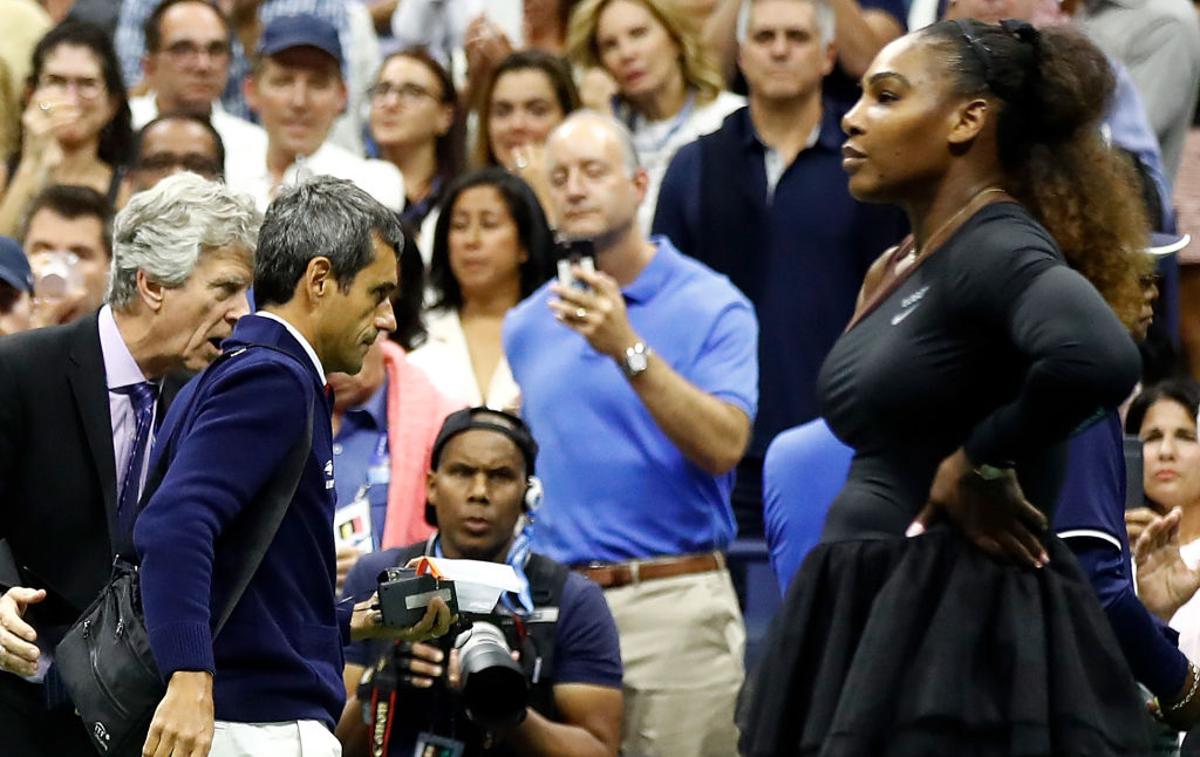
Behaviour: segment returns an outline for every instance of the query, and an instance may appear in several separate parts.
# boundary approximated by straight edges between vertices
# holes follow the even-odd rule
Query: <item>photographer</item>
[[[522,537],[513,537],[523,510],[528,508],[536,446],[524,424],[513,416],[485,408],[472,408],[449,415],[434,445],[427,489],[430,517],[441,529],[426,542],[364,556],[346,578],[346,596],[369,595],[380,572],[424,555],[510,564],[527,583],[529,590],[504,596],[486,622],[502,629],[529,684],[529,705],[515,726],[488,727],[466,713],[464,692],[460,658],[471,655],[452,632],[442,643],[395,644],[377,641],[353,643],[346,648],[345,682],[349,699],[337,731],[348,757],[387,747],[386,754],[407,756],[432,747],[447,755],[545,755],[549,756],[616,755],[621,727],[621,665],[616,627],[599,588],[563,566],[524,548]],[[487,702],[503,710],[503,701]]]

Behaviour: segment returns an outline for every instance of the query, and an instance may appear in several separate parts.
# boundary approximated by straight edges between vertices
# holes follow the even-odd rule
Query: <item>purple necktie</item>
[[[140,492],[140,476],[149,443],[155,401],[157,394],[157,386],[149,382],[144,382],[124,387],[118,390],[128,396],[132,403],[136,419],[134,443],[126,469],[118,502],[118,522],[124,533],[129,534],[136,516],[138,499]]]

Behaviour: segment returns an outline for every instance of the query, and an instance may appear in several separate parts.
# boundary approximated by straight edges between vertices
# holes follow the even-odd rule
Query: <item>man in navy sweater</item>
[[[169,688],[155,713],[143,754],[150,755],[212,755],[338,755],[341,750],[331,731],[344,705],[342,646],[353,639],[382,637],[417,639],[445,633],[451,620],[445,604],[437,601],[419,625],[403,633],[384,629],[370,599],[352,607],[335,603],[335,552],[332,525],[335,504],[329,395],[325,372],[356,373],[379,331],[396,328],[389,296],[396,287],[401,232],[393,214],[348,181],[319,178],[284,191],[270,207],[260,232],[253,287],[260,311],[239,321],[224,350],[246,350],[220,363],[184,389],[162,428],[170,463],[163,482],[138,519],[134,536],[141,563],[144,612],[152,650]],[[221,534],[244,508],[252,506],[312,417],[312,446],[293,499],[261,564],[218,637],[211,630],[214,601],[227,591],[224,571],[240,557],[222,546]]]

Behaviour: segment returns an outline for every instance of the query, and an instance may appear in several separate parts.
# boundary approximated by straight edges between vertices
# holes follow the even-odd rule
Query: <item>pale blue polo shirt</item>
[[[715,477],[688,461],[657,425],[615,361],[594,351],[584,338],[555,320],[547,305],[552,296],[546,284],[510,312],[504,324],[504,346],[509,364],[522,393],[522,412],[540,446],[536,467],[546,495],[533,530],[533,549],[566,564],[621,561],[726,548],[737,533],[730,501],[734,472]],[[741,409],[753,420],[756,411],[758,378],[757,353],[758,326],[751,304],[725,277],[677,251],[665,237],[653,237],[656,253],[634,282],[623,290],[632,326],[651,349],[694,386]]]

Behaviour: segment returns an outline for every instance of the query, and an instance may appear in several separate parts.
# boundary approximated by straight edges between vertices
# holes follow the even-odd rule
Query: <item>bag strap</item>
[[[227,531],[219,546],[228,553],[243,557],[233,573],[229,592],[225,598],[213,629],[214,639],[220,633],[264,558],[292,501],[299,484],[312,447],[313,407],[311,401],[307,409],[304,435],[291,448],[282,466],[278,468],[259,498],[249,507],[243,509],[239,518]]]
[[[232,568],[228,579],[230,588],[220,605],[213,631],[214,639],[224,626],[265,556],[299,485],[304,466],[312,448],[313,405],[309,402],[304,434],[290,449],[282,463],[269,480],[258,498],[241,512],[220,537],[221,549],[244,558]],[[168,446],[161,450],[154,468],[148,476],[139,504],[139,513],[159,488],[169,468],[174,438],[164,441]],[[269,345],[249,345],[222,354],[195,380],[202,383],[217,365],[255,348],[270,349],[303,365],[292,355]],[[136,565],[131,534],[121,534],[117,558]],[[188,399],[193,403],[201,390],[199,385]]]

